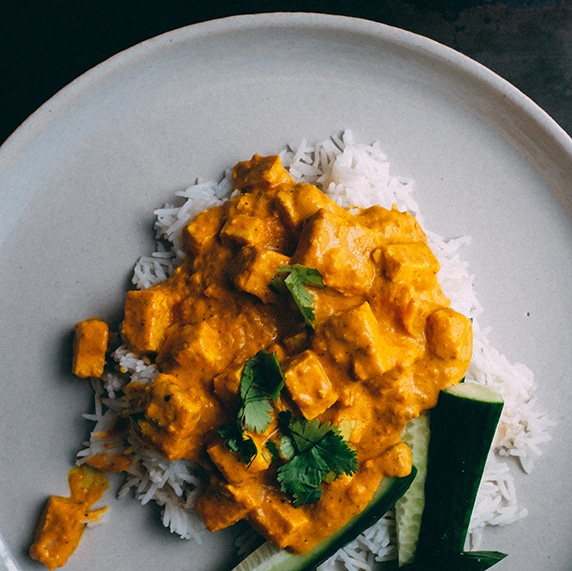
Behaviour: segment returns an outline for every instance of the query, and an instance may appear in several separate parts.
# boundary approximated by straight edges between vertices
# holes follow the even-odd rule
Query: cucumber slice
[[[425,485],[425,503],[415,557],[416,561],[431,560],[436,555],[457,555],[463,552],[468,528],[481,479],[503,406],[502,396],[488,387],[476,384],[460,383],[441,392],[437,406],[431,411],[427,477]]]
[[[404,565],[413,561],[421,524],[421,520],[425,502],[425,494],[424,489],[427,472],[427,459],[430,434],[429,421],[429,416],[426,414],[409,421],[404,432],[402,439],[410,448],[413,458],[413,463],[417,469],[417,474],[413,482],[407,491],[395,504],[396,538],[399,565]]]
[[[443,555],[431,560],[425,560],[407,565],[403,567],[403,571],[485,571],[506,557],[506,554],[494,551],[474,551],[454,554]]]
[[[249,555],[232,570],[235,571],[302,571],[314,568],[333,555],[337,551],[379,520],[407,490],[415,478],[417,468],[413,467],[412,471],[408,476],[401,478],[384,478],[367,507],[359,514],[354,517],[341,529],[306,553],[302,554],[295,554],[279,548],[269,542],[265,543]]]

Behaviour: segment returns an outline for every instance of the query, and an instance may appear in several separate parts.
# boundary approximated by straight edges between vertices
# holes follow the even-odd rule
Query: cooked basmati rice
[[[511,362],[492,347],[488,340],[489,329],[481,329],[478,319],[483,310],[477,299],[467,262],[462,259],[462,249],[470,243],[469,236],[446,240],[425,228],[429,243],[441,265],[439,276],[440,282],[453,307],[473,320],[474,340],[473,356],[465,381],[488,385],[500,391],[506,403],[476,502],[468,542],[470,548],[478,548],[484,528],[491,525],[505,525],[524,517],[528,512],[518,504],[513,475],[515,464],[508,462],[508,457],[515,457],[526,474],[531,471],[535,460],[542,454],[541,445],[551,439],[549,430],[552,424],[534,396],[536,388],[533,374],[524,364]],[[134,460],[117,495],[122,498],[131,491],[143,505],[152,500],[163,507],[162,520],[164,525],[183,538],[199,542],[206,531],[193,506],[202,486],[192,462],[181,460],[169,462],[153,451],[138,448],[135,442],[124,444],[113,439],[97,437],[111,425],[114,415],[122,409],[121,396],[123,386],[131,380],[148,383],[159,373],[155,366],[121,346],[113,353],[118,371],[94,382],[95,410],[84,417],[95,423],[90,439],[77,457],[80,463],[99,453],[132,453]],[[341,206],[362,208],[377,204],[389,208],[393,206],[414,214],[423,227],[423,220],[413,196],[414,181],[393,175],[387,158],[377,143],[369,145],[356,142],[348,129],[340,137],[335,136],[312,146],[306,140],[286,148],[279,156],[295,180],[316,184]],[[180,231],[188,221],[205,209],[223,202],[233,193],[231,171],[227,170],[220,181],[198,181],[176,195],[183,204],[169,204],[155,211],[157,248],[151,255],[142,257],[134,267],[133,281],[136,288],[146,288],[167,278],[184,257]],[[320,567],[320,571],[344,568],[350,571],[372,571],[379,562],[396,558],[393,514],[389,513]]]

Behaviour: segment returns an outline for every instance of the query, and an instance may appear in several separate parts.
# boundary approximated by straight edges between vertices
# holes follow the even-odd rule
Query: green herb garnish
[[[271,414],[272,410],[271,400],[275,403],[284,385],[284,378],[276,354],[261,350],[253,357],[248,360],[243,369],[240,385],[240,394],[242,405],[238,414],[238,421],[241,427],[247,430],[259,433],[264,432],[272,420]]]
[[[262,350],[246,362],[242,372],[239,391],[240,405],[236,422],[219,426],[218,432],[230,450],[238,454],[241,460],[246,463],[251,463],[257,453],[256,445],[250,436],[244,431],[260,433],[264,432],[272,420],[272,406],[271,401],[276,401],[284,385],[284,378],[276,355]]]
[[[283,411],[278,414],[278,426],[280,434],[277,444],[272,441],[266,443],[274,460],[281,458],[285,462],[277,469],[277,478],[282,491],[291,497],[295,507],[317,502],[322,494],[321,487],[324,482],[330,482],[344,474],[353,475],[358,469],[357,452],[344,438],[339,428],[328,422],[322,423],[317,419],[294,418],[290,411]],[[284,385],[284,378],[276,355],[260,350],[256,355],[247,361],[242,372],[239,391],[240,403],[236,422],[220,426],[218,432],[230,450],[238,455],[241,461],[249,464],[257,455],[257,446],[246,431],[262,433],[272,421],[272,403],[277,400]]]
[[[318,270],[298,264],[288,265],[278,267],[277,272],[271,283],[272,287],[280,293],[286,288],[299,310],[305,322],[309,327],[313,328],[315,318],[314,309],[314,297],[306,288],[306,286],[319,287],[324,287],[322,277]]]
[[[327,422],[322,424],[316,419],[308,421],[302,418],[293,418],[289,411],[282,411],[278,418],[282,433],[280,440],[280,453],[287,461],[277,470],[277,477],[282,491],[292,497],[295,506],[299,507],[305,504],[318,502],[322,494],[321,487],[322,483],[332,481],[343,474],[352,475],[358,470],[357,452],[342,436],[338,427]]]
[[[237,454],[243,463],[250,464],[257,454],[257,449],[256,445],[251,437],[244,433],[238,423],[231,423],[220,426],[217,431],[225,442],[229,450]]]

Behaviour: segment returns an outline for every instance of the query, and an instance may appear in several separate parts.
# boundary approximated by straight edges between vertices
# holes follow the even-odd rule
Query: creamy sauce
[[[240,191],[223,206],[204,211],[183,231],[189,256],[171,279],[147,290],[128,292],[121,335],[135,352],[155,354],[161,374],[148,386],[131,383],[126,390],[131,400],[131,427],[144,445],[154,447],[170,459],[185,458],[200,462],[209,473],[210,484],[196,506],[209,529],[218,531],[244,518],[274,543],[297,552],[306,551],[366,507],[383,476],[406,475],[411,469],[411,455],[399,437],[407,421],[435,405],[439,390],[461,380],[471,357],[472,339],[470,321],[450,308],[436,278],[439,266],[417,221],[408,214],[376,207],[350,212],[336,205],[314,186],[294,182],[276,157],[254,157],[234,168],[235,188]],[[275,436],[275,422],[262,435],[252,434],[260,453],[250,466],[229,450],[215,431],[223,422],[232,422],[242,367],[260,348],[277,353],[286,379],[286,389],[274,410],[291,409],[296,415],[349,427],[349,441],[356,448],[361,469],[354,476],[344,476],[323,486],[323,496],[317,503],[296,508],[276,486],[276,463],[271,463],[264,444]],[[320,271],[325,288],[309,288],[315,300],[315,330],[309,329],[288,300],[280,297],[269,285],[279,266],[296,263]]]
[[[161,373],[148,385],[132,381],[125,387],[126,409],[112,430],[117,434],[134,435],[143,447],[153,448],[170,460],[187,459],[201,463],[209,482],[195,506],[212,532],[245,520],[277,546],[304,553],[365,508],[383,477],[408,475],[411,470],[411,453],[400,437],[407,422],[435,405],[440,390],[461,380],[471,359],[472,333],[470,321],[451,308],[437,281],[438,263],[427,244],[426,235],[412,215],[377,206],[349,211],[338,206],[315,186],[294,182],[277,157],[255,157],[234,166],[234,195],[224,205],[205,210],[185,227],[183,234],[187,257],[171,278],[148,289],[128,292],[120,336],[132,351],[156,363]],[[360,470],[323,484],[321,500],[297,508],[280,489],[275,474],[280,461],[273,458],[266,445],[277,438],[276,414],[290,409],[294,416],[338,425],[356,451]],[[259,454],[247,464],[228,448],[216,429],[235,419],[243,365],[261,349],[276,354],[285,378],[285,388],[273,406],[273,420],[263,434],[251,433]],[[313,298],[315,321],[309,328],[292,302],[270,285],[279,267],[295,264],[319,270],[325,287],[307,287]],[[101,456],[90,459],[94,466],[110,471],[125,469],[129,458]],[[83,372],[82,358],[74,366]]]
[[[70,491],[70,497],[50,496],[36,524],[34,531],[33,543],[30,549],[30,556],[47,566],[51,571],[66,564],[69,558],[77,547],[88,523],[97,522],[102,514],[107,508],[96,510],[91,509],[94,503],[101,499],[108,486],[108,481],[106,475],[85,466],[72,467],[68,474],[68,480]]]

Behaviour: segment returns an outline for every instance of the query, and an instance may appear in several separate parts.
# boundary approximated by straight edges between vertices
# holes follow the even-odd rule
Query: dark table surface
[[[572,135],[572,1],[566,0],[323,0],[290,1],[268,0],[217,1],[179,0],[5,0],[0,11],[0,143],[4,141],[29,115],[60,89],[84,72],[111,56],[144,40],[170,30],[206,20],[238,14],[281,11],[309,11],[361,17],[381,22],[423,35],[455,49],[485,65],[510,82],[537,103],[568,133]]]

